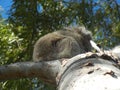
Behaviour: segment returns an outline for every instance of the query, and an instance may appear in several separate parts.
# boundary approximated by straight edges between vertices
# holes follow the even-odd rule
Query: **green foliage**
[[[0,47],[1,51],[0,52],[0,63],[3,64],[8,63],[15,62],[15,60],[16,60],[20,57],[16,56],[23,50],[23,45],[22,47],[21,43],[23,40],[24,39],[20,38],[13,33],[15,32],[12,32],[12,31],[9,24],[3,25],[5,24],[0,24],[0,44],[1,42]]]
[[[113,27],[112,31],[113,29],[113,35],[119,38],[120,38],[120,22],[118,22],[115,27]]]
[[[21,79],[17,80],[13,80],[9,81],[11,80],[1,83],[0,82],[0,86],[2,90],[31,90],[33,85],[32,84],[29,79]]]

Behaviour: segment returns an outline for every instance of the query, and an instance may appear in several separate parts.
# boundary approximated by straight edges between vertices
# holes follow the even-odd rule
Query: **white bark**
[[[62,76],[62,77],[58,86],[58,90],[120,90],[120,69],[112,64],[116,64],[112,62],[103,59],[95,58],[91,58],[93,59],[88,59],[84,60],[86,59],[81,60],[81,62],[74,62],[74,65],[71,65],[65,72]]]

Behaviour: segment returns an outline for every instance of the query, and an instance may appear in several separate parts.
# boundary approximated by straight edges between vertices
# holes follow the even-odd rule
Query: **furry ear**
[[[66,37],[61,37],[63,36],[59,37],[56,37],[51,40],[51,44],[53,47],[57,47],[60,41]]]

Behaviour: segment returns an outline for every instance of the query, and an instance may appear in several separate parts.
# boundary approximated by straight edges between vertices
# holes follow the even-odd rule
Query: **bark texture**
[[[56,60],[55,61],[41,62],[36,62],[38,63],[34,62],[21,62],[20,64],[20,62],[8,65],[6,65],[0,66],[0,81],[10,80],[13,79],[28,78],[32,78],[37,77],[48,83],[55,85],[56,85],[56,77],[59,71],[60,71],[61,65],[60,61]]]
[[[111,61],[99,58],[92,58],[88,59],[84,59],[77,61],[76,61],[68,67],[62,75],[59,83],[58,84],[58,90],[120,90],[120,84],[119,86],[120,80],[120,71],[119,67],[115,62],[111,62]]]

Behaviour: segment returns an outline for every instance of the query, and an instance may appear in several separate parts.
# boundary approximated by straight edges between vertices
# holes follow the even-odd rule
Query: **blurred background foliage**
[[[120,44],[120,1],[118,0],[12,0],[13,3],[10,9],[9,14],[9,18],[6,20],[0,16],[0,50],[0,65],[14,63],[14,62],[31,61],[32,59],[32,53],[34,44],[37,39],[42,36],[46,34],[55,30],[58,30],[64,27],[71,26],[78,26],[83,25],[90,30],[93,34],[93,40],[100,44],[104,49],[108,49],[116,45]],[[0,83],[0,86],[1,90],[55,90],[52,87],[45,84],[37,79],[22,79],[18,80],[11,80],[3,82]]]

